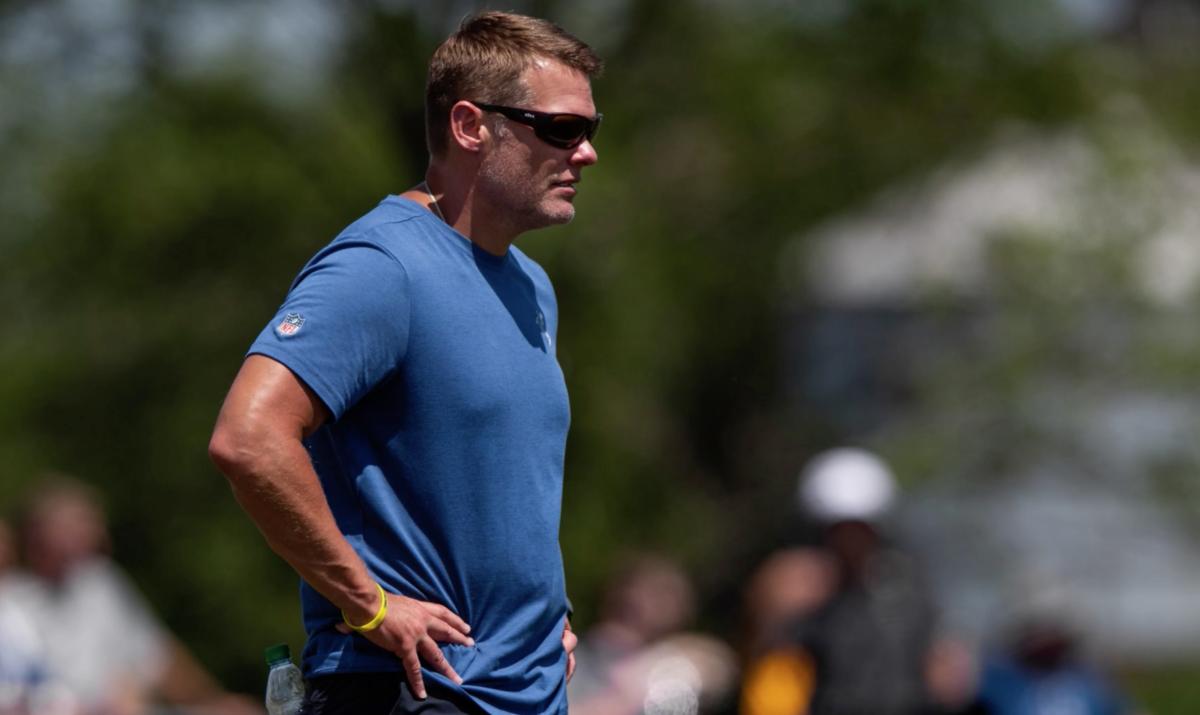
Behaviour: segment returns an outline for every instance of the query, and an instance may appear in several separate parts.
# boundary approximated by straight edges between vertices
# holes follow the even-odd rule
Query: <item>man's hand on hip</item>
[[[422,700],[427,696],[421,672],[422,659],[433,670],[442,674],[457,683],[463,682],[439,649],[437,642],[454,643],[474,647],[474,640],[469,637],[470,627],[462,619],[445,607],[438,604],[420,601],[395,594],[387,594],[388,601],[386,617],[378,627],[360,634],[375,644],[395,654],[401,659],[407,680],[415,695]],[[347,625],[341,623],[336,628],[343,633],[354,632]]]
[[[567,660],[566,679],[569,682],[573,675],[575,669],[576,663],[574,652],[578,644],[578,639],[571,629],[569,618],[564,618],[564,629],[562,637],[562,641],[563,647],[567,654]]]

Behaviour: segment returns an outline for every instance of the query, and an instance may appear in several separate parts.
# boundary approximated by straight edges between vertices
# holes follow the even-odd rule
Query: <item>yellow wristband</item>
[[[388,600],[387,595],[382,586],[377,581],[376,585],[380,596],[381,602],[378,610],[372,619],[360,626],[352,624],[347,617],[344,611],[342,611],[343,620],[346,625],[353,630],[360,633],[374,630],[384,621],[387,611]]]

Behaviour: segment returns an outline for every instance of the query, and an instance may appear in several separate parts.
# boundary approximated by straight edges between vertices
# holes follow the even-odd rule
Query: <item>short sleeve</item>
[[[408,339],[409,311],[407,275],[399,261],[388,252],[368,242],[337,241],[313,258],[294,282],[282,306],[247,352],[267,356],[285,365],[323,401],[335,420],[340,418],[369,391],[392,375],[404,358]]]

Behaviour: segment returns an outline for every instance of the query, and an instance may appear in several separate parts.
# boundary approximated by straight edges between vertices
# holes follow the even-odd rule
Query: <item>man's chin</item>
[[[569,201],[556,200],[552,201],[545,201],[536,205],[535,209],[524,215],[520,222],[523,226],[520,232],[535,230],[568,223],[572,221],[575,215],[575,208]]]
[[[547,226],[565,224],[571,222],[575,216],[575,207],[571,203],[563,201],[559,201],[548,207],[542,212]]]

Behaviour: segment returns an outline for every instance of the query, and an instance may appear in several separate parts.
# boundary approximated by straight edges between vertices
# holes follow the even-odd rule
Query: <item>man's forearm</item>
[[[439,642],[473,646],[469,625],[444,606],[384,592],[371,578],[364,564],[339,531],[308,456],[298,440],[274,440],[261,458],[225,463],[213,453],[232,483],[235,496],[263,533],[270,545],[311,585],[342,610],[349,623],[371,626],[361,634],[377,646],[397,655],[412,691],[421,699],[427,695],[421,670],[422,663],[458,684],[463,681],[438,648]],[[350,629],[339,623],[338,630],[349,635]]]
[[[262,355],[251,355],[245,360],[223,404],[209,446],[209,454],[230,483],[237,500],[258,527],[273,550],[290,564],[306,582],[352,618],[373,615],[378,605],[378,592],[365,566],[338,529],[302,440],[328,419],[327,411],[317,397],[284,365]]]
[[[309,584],[341,610],[352,625],[372,627],[357,629],[373,644],[397,656],[410,686],[420,699],[425,697],[422,663],[457,683],[462,681],[436,644],[449,642],[473,647],[469,625],[445,606],[385,592],[373,580],[364,563],[339,530],[302,440],[331,418],[325,404],[284,365],[265,356],[253,353],[245,360],[227,396],[209,446],[209,454],[228,479],[239,503],[260,529],[273,550],[286,560]],[[338,631],[352,632],[347,624],[339,624]]]
[[[303,579],[357,622],[368,621],[378,607],[378,591],[365,566],[338,529],[306,450],[298,438],[275,434],[265,434],[251,440],[224,432],[219,424],[209,452],[229,481],[236,499],[255,523],[272,549],[296,570]]]

